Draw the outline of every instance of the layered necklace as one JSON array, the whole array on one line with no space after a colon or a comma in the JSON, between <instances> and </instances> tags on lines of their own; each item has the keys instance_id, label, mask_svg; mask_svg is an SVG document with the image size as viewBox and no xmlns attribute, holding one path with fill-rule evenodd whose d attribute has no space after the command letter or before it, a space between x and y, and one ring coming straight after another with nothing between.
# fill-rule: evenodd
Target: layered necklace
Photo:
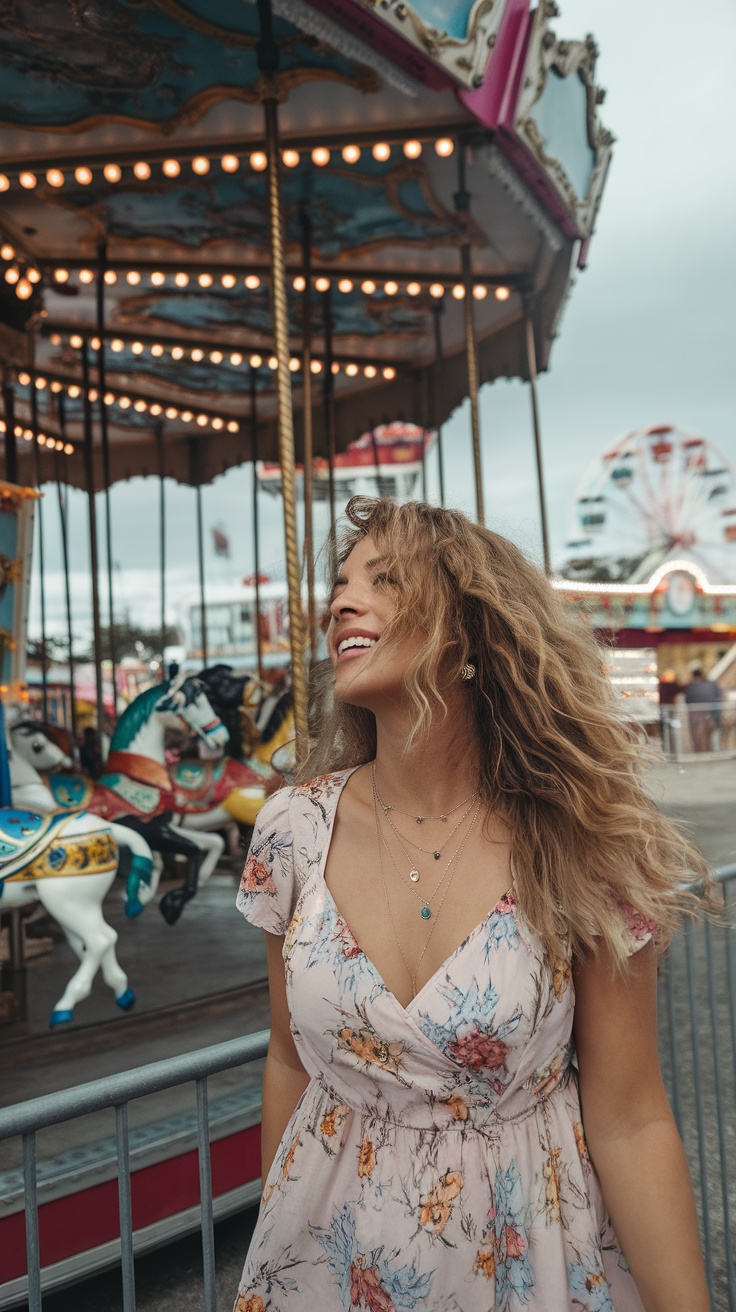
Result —
<instances>
[{"instance_id":1,"label":"layered necklace","mask_svg":"<svg viewBox=\"0 0 736 1312\"><path fill-rule=\"evenodd\" d=\"M475 800L467 799L462 805L470 804L462 819L455 827L455 833L470 816L469 825L457 848L452 854L438 883L428 897L422 897L414 885L420 878L414 865L407 878L401 871L392 853L385 835L381 832L380 817L381 810L388 820L385 807L380 799L375 782L375 766L372 766L374 811L376 826L381 880L390 923L397 947L410 979L412 987L412 998L417 996L416 982L421 963L428 948L441 911L447 896L462 853L471 835L480 811L480 801L477 790L473 796ZM421 953L413 969L410 965L405 954L394 922L385 874L383 855L384 847L399 878L404 882L421 904L420 916L424 920L434 919ZM441 898L434 912L430 905L445 884ZM397 830L391 825L404 854L409 859Z\"/></svg>"}]
</instances>

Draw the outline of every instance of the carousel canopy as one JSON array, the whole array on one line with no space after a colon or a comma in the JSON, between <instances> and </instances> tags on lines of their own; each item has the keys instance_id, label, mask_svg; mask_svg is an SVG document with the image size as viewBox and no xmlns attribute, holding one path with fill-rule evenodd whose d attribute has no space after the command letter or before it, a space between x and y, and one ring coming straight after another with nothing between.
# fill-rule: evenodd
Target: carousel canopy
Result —
<instances>
[{"instance_id":1,"label":"carousel canopy","mask_svg":"<svg viewBox=\"0 0 736 1312\"><path fill-rule=\"evenodd\" d=\"M277 372L269 304L270 263L262 101L270 86L262 69L261 23L268 5L226 0L31 0L6 17L0 45L3 90L0 105L0 352L5 368L5 413L18 438L19 478L35 482L32 455L40 459L40 476L84 484L85 395L95 446L94 481L104 481L97 442L103 420L108 430L110 481L159 470L196 485L249 458L276 459ZM526 314L533 323L538 367L545 369L574 264L584 260L610 157L611 136L599 123L594 41L562 41L551 27L555 4L513 0L373 6L348 0L273 0L292 377L299 449L305 350L311 360L316 452L325 455L321 390L332 387L338 449L382 423L405 419L429 428L442 422L467 394L466 295L472 298L480 380L527 376ZM471 273L461 274L462 243L470 243ZM445 364L436 370L439 336Z\"/></svg>"}]
</instances>

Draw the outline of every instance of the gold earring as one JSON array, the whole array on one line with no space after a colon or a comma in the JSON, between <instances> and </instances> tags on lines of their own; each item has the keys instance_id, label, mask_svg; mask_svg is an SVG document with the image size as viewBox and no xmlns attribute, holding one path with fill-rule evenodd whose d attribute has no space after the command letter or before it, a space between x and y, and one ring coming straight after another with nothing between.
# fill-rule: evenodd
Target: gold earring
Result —
<instances>
[{"instance_id":1,"label":"gold earring","mask_svg":"<svg viewBox=\"0 0 736 1312\"><path fill-rule=\"evenodd\" d=\"M474 664L470 663L465 663L461 669L460 676L463 681L470 681L476 676L476 668Z\"/></svg>"}]
</instances>

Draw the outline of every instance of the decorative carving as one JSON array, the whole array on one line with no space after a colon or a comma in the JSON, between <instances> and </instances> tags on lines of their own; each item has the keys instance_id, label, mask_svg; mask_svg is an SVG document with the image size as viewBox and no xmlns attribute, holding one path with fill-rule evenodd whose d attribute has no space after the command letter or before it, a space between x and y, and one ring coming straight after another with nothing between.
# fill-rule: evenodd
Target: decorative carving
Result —
<instances>
[{"instance_id":1,"label":"decorative carving","mask_svg":"<svg viewBox=\"0 0 736 1312\"><path fill-rule=\"evenodd\" d=\"M440 5L434 0L416 0L413 5L400 0L386 0L379 4L374 0L359 0L360 4L371 11L376 18L400 33L402 37L430 58L463 87L470 88L481 85L506 5L506 0L476 0L465 19L466 3L459 4L446 0ZM426 16L429 9L435 19L440 13L447 26L438 26ZM456 28L465 22L465 30L462 37L451 31L454 17ZM455 16L452 11L456 8L459 12Z\"/></svg>"},{"instance_id":2,"label":"decorative carving","mask_svg":"<svg viewBox=\"0 0 736 1312\"><path fill-rule=\"evenodd\" d=\"M605 92L594 85L598 47L591 34L581 41L560 40L548 26L550 18L556 15L556 5L547 3L537 10L527 60L527 70L517 110L515 129L520 139L545 171L571 215L578 235L584 237L591 232L602 192L614 138L598 119L597 106L603 103ZM564 162L550 153L536 115L550 76L563 79L578 78L585 89L585 133L593 160L585 196L580 194Z\"/></svg>"},{"instance_id":3,"label":"decorative carving","mask_svg":"<svg viewBox=\"0 0 736 1312\"><path fill-rule=\"evenodd\" d=\"M487 151L487 157L489 173L498 180L522 211L538 229L551 249L555 253L562 249L564 238L559 228L522 180L518 173L494 145Z\"/></svg>"},{"instance_id":4,"label":"decorative carving","mask_svg":"<svg viewBox=\"0 0 736 1312\"><path fill-rule=\"evenodd\" d=\"M413 80L408 77L392 62L378 52L366 46L343 27L309 6L302 0L273 0L274 12L292 22L305 32L326 43L349 59L357 61L377 75L375 84L362 87L366 92L379 90L379 79L393 86L404 94L413 97L417 97L418 89Z\"/></svg>"}]
</instances>

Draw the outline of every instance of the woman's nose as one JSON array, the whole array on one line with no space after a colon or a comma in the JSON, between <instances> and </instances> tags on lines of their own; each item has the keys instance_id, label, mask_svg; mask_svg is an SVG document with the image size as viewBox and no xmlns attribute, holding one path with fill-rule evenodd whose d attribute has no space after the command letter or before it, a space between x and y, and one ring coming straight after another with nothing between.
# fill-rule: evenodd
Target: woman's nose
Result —
<instances>
[{"instance_id":1,"label":"woman's nose","mask_svg":"<svg viewBox=\"0 0 736 1312\"><path fill-rule=\"evenodd\" d=\"M349 584L344 587L330 605L331 614L336 619L347 614L360 614L365 612L366 608L365 602L361 595L360 588Z\"/></svg>"}]
</instances>

